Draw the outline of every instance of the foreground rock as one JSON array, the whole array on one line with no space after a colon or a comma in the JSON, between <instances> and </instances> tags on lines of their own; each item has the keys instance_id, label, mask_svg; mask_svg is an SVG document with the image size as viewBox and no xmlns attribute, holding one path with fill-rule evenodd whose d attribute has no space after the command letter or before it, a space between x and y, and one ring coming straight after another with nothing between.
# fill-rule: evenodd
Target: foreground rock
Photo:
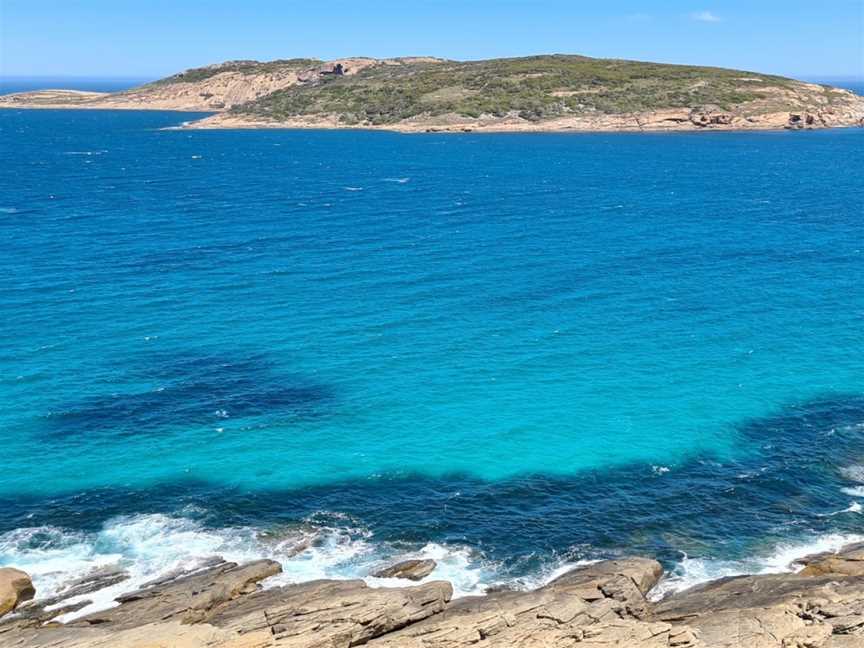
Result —
<instances>
[{"instance_id":1,"label":"foreground rock","mask_svg":"<svg viewBox=\"0 0 864 648\"><path fill-rule=\"evenodd\" d=\"M432 573L438 564L432 559L413 559L411 560L405 560L373 573L373 576L379 578L398 578L419 581Z\"/></svg>"},{"instance_id":2,"label":"foreground rock","mask_svg":"<svg viewBox=\"0 0 864 648\"><path fill-rule=\"evenodd\" d=\"M724 578L674 595L656 604L645 597L663 575L660 564L653 560L635 557L604 561L577 568L533 592L504 591L451 601L452 587L442 580L403 588L371 588L361 581L321 581L264 589L261 582L282 570L277 563L265 560L242 565L220 561L191 574L167 578L120 598L118 607L88 615L64 625L51 621L57 613L31 601L0 622L0 646L24 648L265 648L346 648L363 645L373 648L829 648L864 648L864 576L857 572L863 546L853 545L838 553L806 557L807 567L820 566L808 572ZM85 582L112 581L120 575L107 570Z\"/></svg>"},{"instance_id":3,"label":"foreground rock","mask_svg":"<svg viewBox=\"0 0 864 648\"><path fill-rule=\"evenodd\" d=\"M701 640L699 644L713 648L798 648L851 648L864 646L864 578L828 575L812 577L782 574L728 578L691 589L659 604L653 612L656 619L674 624L687 624Z\"/></svg>"},{"instance_id":4,"label":"foreground rock","mask_svg":"<svg viewBox=\"0 0 864 648\"><path fill-rule=\"evenodd\" d=\"M14 610L20 604L31 599L35 596L35 591L31 579L25 572L11 568L2 568L0 571L0 616Z\"/></svg>"}]
</instances>

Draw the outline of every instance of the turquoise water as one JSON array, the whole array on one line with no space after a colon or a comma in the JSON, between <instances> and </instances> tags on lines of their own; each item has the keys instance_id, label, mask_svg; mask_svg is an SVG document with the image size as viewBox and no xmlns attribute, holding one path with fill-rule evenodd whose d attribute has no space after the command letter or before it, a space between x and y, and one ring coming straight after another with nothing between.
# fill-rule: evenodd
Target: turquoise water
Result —
<instances>
[{"instance_id":1,"label":"turquoise water","mask_svg":"<svg viewBox=\"0 0 864 648\"><path fill-rule=\"evenodd\" d=\"M52 578L116 555L152 570L200 555L140 549L175 532L206 541L200 552L268 553L260 534L328 533L292 576L361 574L374 561L399 552L436 551L473 586L504 578L529 579L567 561L638 549L680 567L682 554L729 563L789 542L864 531L856 505L864 455L864 201L864 131L635 135L405 135L363 132L164 131L190 115L99 111L1 111L0 116L0 229L4 242L0 265L0 428L5 434L0 496L0 560L36 568L50 553Z\"/></svg>"}]
</instances>

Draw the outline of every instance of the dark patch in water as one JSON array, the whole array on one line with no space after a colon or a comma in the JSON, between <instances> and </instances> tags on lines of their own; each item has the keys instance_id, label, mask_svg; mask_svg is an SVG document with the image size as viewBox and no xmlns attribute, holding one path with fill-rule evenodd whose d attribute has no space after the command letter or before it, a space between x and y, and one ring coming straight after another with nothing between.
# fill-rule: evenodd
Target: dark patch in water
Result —
<instances>
[{"instance_id":1,"label":"dark patch in water","mask_svg":"<svg viewBox=\"0 0 864 648\"><path fill-rule=\"evenodd\" d=\"M208 355L182 355L169 358L148 358L146 365L156 367L139 377L158 383L158 387L146 391L94 396L61 407L45 417L47 434L59 437L94 435L131 435L154 432L164 427L216 423L223 419L263 415L283 417L289 419L319 415L334 396L329 388L292 375L279 375L262 356L231 357Z\"/></svg>"},{"instance_id":2,"label":"dark patch in water","mask_svg":"<svg viewBox=\"0 0 864 648\"><path fill-rule=\"evenodd\" d=\"M191 505L204 511L201 521L214 527L238 525L270 526L295 522L326 511L345 513L370 528L377 539L406 543L463 542L482 549L489 558L503 561L513 576L532 572L546 556L594 557L627 553L654 555L669 564L687 555L735 559L752 554L761 544L824 532L863 532L864 524L857 513L830 514L847 508L851 499L840 488L855 485L840 470L864 458L864 396L835 396L785 408L778 415L742 422L739 430L746 439L758 441L759 451L740 461L723 463L708 457L697 458L664 472L642 464L567 477L532 475L490 483L465 475L434 478L419 475L360 480L294 490L245 491L199 482L177 482L146 490L101 489L47 500L21 497L0 501L0 531L23 526L51 525L95 531L111 516L154 512L175 513Z\"/></svg>"}]
</instances>

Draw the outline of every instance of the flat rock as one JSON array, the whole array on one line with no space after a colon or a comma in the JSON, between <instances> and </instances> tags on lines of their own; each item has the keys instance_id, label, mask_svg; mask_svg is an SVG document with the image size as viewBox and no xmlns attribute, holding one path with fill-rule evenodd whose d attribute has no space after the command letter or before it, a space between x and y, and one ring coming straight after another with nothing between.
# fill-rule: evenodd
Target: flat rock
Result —
<instances>
[{"instance_id":1,"label":"flat rock","mask_svg":"<svg viewBox=\"0 0 864 648\"><path fill-rule=\"evenodd\" d=\"M436 561L429 559L413 559L399 562L390 566L375 572L372 575L379 578L398 578L416 581L421 580L433 572L437 565Z\"/></svg>"},{"instance_id":2,"label":"flat rock","mask_svg":"<svg viewBox=\"0 0 864 648\"><path fill-rule=\"evenodd\" d=\"M435 581L421 585L403 588L370 588L362 581L331 581L323 580L260 591L225 609L207 621L215 626L231 631L232 635L253 637L263 635L273 637L276 645L288 648L327 648L359 645L442 612L452 596L452 585L443 581Z\"/></svg>"},{"instance_id":3,"label":"flat rock","mask_svg":"<svg viewBox=\"0 0 864 648\"><path fill-rule=\"evenodd\" d=\"M795 561L795 564L804 565L804 569L799 573L812 576L827 574L838 574L858 576L864 576L864 542L845 546L838 552L825 552L809 555Z\"/></svg>"},{"instance_id":4,"label":"flat rock","mask_svg":"<svg viewBox=\"0 0 864 648\"><path fill-rule=\"evenodd\" d=\"M643 646L650 648L669 646L672 624L643 620L650 606L644 596L662 576L662 567L655 561L638 557L600 562L574 569L540 589L530 592L497 592L486 596L458 599L440 614L373 641L368 645L378 648L455 648L477 644L493 648L535 648L576 646Z\"/></svg>"},{"instance_id":5,"label":"flat rock","mask_svg":"<svg viewBox=\"0 0 864 648\"><path fill-rule=\"evenodd\" d=\"M809 577L798 574L772 574L768 575L733 577L711 582L674 595L654 606L652 617L675 625L685 624L694 630L705 644L713 648L785 648L792 647L820 648L843 644L835 642L833 637L855 635L859 646L864 646L864 578L858 577L829 575Z\"/></svg>"}]
</instances>

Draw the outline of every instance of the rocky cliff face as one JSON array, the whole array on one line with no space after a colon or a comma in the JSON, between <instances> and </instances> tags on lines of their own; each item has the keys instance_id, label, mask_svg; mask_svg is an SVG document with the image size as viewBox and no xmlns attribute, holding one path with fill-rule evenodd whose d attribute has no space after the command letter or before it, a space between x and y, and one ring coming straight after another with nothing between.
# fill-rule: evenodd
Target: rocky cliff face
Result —
<instances>
[{"instance_id":1,"label":"rocky cliff face","mask_svg":"<svg viewBox=\"0 0 864 648\"><path fill-rule=\"evenodd\" d=\"M220 112L255 100L295 85L312 85L332 76L349 76L357 74L370 67L381 65L404 65L421 60L435 60L414 58L394 59L378 59L363 57L355 57L324 62L312 59L297 59L263 63L255 61L233 61L190 70L131 90L113 93L85 92L55 89L0 95L0 108L41 108L170 110L197 112Z\"/></svg>"},{"instance_id":2,"label":"rocky cliff face","mask_svg":"<svg viewBox=\"0 0 864 648\"><path fill-rule=\"evenodd\" d=\"M584 645L608 648L861 648L864 644L864 546L857 544L836 554L809 556L801 573L734 577L711 582L652 604L645 596L663 575L657 561L637 558L602 561L574 570L533 592L506 591L453 601L450 583L435 580L410 587L372 589L361 581L318 581L263 590L260 582L282 570L277 563L264 560L242 566L221 562L200 571L163 580L120 598L118 607L79 618L65 625L51 621L71 608L65 601L26 602L0 622L0 646L24 648L157 648L347 648L364 644L373 648L577 648ZM99 573L91 580L98 585L110 575ZM87 583L78 582L75 592L87 591Z\"/></svg>"}]
</instances>

